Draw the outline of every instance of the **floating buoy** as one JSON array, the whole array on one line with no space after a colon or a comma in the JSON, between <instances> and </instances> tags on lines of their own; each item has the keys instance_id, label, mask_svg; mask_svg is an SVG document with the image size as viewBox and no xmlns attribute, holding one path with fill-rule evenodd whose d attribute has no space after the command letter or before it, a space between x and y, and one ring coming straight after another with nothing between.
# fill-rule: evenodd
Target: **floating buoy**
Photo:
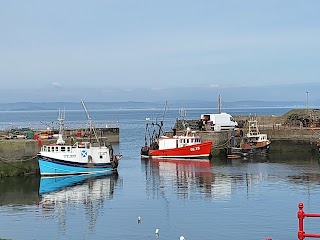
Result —
<instances>
[{"instance_id":1,"label":"floating buoy","mask_svg":"<svg viewBox=\"0 0 320 240\"><path fill-rule=\"evenodd\" d=\"M179 240L185 240L184 236L180 236Z\"/></svg>"},{"instance_id":2,"label":"floating buoy","mask_svg":"<svg viewBox=\"0 0 320 240\"><path fill-rule=\"evenodd\" d=\"M138 224L142 223L141 222L141 218L142 217L138 216Z\"/></svg>"},{"instance_id":3,"label":"floating buoy","mask_svg":"<svg viewBox=\"0 0 320 240\"><path fill-rule=\"evenodd\" d=\"M159 231L158 227L155 231L155 234L158 235L159 235Z\"/></svg>"}]
</instances>

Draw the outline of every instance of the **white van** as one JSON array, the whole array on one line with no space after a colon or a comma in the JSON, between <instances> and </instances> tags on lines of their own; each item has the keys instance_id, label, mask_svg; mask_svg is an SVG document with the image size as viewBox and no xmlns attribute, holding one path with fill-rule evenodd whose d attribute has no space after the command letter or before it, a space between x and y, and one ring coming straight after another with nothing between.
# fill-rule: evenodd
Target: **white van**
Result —
<instances>
[{"instance_id":1,"label":"white van","mask_svg":"<svg viewBox=\"0 0 320 240\"><path fill-rule=\"evenodd\" d=\"M225 113L222 113L218 114L201 114L201 118L205 123L208 127L209 124L211 129L213 131L230 130L233 130L238 124L233 118L230 114Z\"/></svg>"}]
</instances>

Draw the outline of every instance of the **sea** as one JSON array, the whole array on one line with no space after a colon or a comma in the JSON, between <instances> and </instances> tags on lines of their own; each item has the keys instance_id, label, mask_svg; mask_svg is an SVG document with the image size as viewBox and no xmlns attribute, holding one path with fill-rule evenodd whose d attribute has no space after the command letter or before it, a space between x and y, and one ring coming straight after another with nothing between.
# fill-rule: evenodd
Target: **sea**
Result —
<instances>
[{"instance_id":1,"label":"sea","mask_svg":"<svg viewBox=\"0 0 320 240\"><path fill-rule=\"evenodd\" d=\"M223 156L204 161L168 161L141 159L140 148L144 145L146 122L156 120L163 121L165 130L171 130L177 118L198 119L202 113L215 113L211 109L199 108L186 108L182 111L177 108L166 110L159 108L131 109L120 108L108 110L88 110L88 116L81 110L65 110L65 127L86 126L88 119L97 124L109 126L117 125L120 129L120 144L113 144L114 151L123 153L117 173L99 176L82 176L55 178L48 179L33 175L29 176L0 178L0 239L91 239L134 240L149 239L178 240L182 236L187 240L212 240L216 239L231 240L298 239L298 204L303 203L305 212L320 213L320 167L318 158L308 154L288 158L285 152L262 159L227 159ZM39 110L35 111L0 111L0 123L2 128L40 127L45 128L52 126L57 122L58 114L56 110ZM282 115L292 108L260 108L231 108L223 110L232 115ZM320 233L320 218L305 218L305 232Z\"/></svg>"}]
</instances>

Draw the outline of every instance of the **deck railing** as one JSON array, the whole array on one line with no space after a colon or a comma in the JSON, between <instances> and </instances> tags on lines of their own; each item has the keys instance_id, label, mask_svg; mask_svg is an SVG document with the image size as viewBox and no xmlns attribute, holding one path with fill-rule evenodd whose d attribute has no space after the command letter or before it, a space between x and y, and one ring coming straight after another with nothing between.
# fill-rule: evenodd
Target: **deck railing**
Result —
<instances>
[{"instance_id":1,"label":"deck railing","mask_svg":"<svg viewBox=\"0 0 320 240\"><path fill-rule=\"evenodd\" d=\"M320 214L314 213L305 213L303 210L303 203L299 203L298 205L299 211L298 209L297 215L299 223L298 239L300 240L304 240L306 237L315 238L320 238L320 234L310 233L305 233L304 228L304 218L307 217L320 217Z\"/></svg>"}]
</instances>

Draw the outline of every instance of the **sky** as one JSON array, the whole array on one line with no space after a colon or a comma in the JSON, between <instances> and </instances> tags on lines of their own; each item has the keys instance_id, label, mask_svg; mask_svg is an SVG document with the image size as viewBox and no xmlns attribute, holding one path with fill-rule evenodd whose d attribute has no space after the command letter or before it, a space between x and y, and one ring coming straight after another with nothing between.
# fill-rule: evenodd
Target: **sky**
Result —
<instances>
[{"instance_id":1,"label":"sky","mask_svg":"<svg viewBox=\"0 0 320 240\"><path fill-rule=\"evenodd\" d=\"M33 0L0 0L0 78L1 82L0 95L0 102L35 101L78 101L84 97L87 101L134 101L159 100L166 98L186 99L211 98L217 99L220 93L228 101L247 100L305 100L307 90L310 101L320 101L320 25L320 0L270 0L266 1L250 0L201 0L197 1L185 0L57 0L53 1ZM246 94L234 94L241 91Z\"/></svg>"}]
</instances>

